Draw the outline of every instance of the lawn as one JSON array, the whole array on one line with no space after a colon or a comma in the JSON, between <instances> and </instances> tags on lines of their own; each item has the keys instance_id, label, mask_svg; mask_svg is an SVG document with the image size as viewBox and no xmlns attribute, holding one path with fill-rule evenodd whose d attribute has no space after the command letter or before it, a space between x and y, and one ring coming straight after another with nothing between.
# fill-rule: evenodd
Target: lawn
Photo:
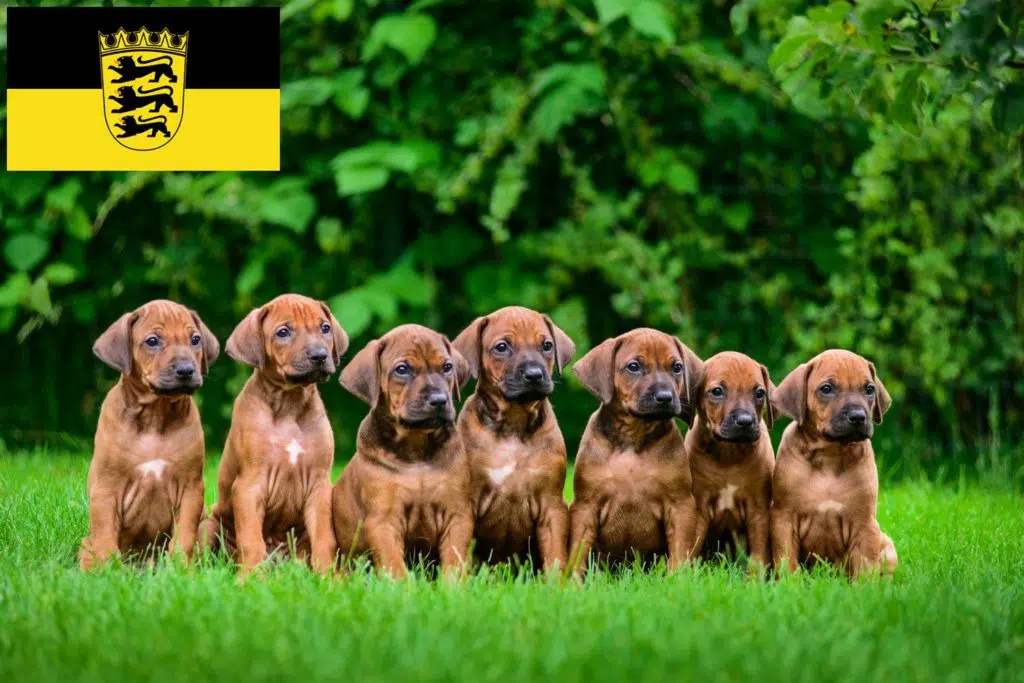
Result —
<instances>
[{"instance_id":1,"label":"lawn","mask_svg":"<svg viewBox=\"0 0 1024 683\"><path fill-rule=\"evenodd\" d=\"M249 681L508 681L696 680L820 681L825 680L1024 681L1024 506L1019 495L964 485L943 487L921 482L883 487L879 508L880 521L896 542L902 563L893 582L851 583L822 572L770 582L749 581L733 567L699 568L686 574L627 572L620 576L592 575L584 585L509 577L500 572L482 573L453 586L415 579L400 584L363 573L344 580L318 578L290 563L242 585L225 562L206 556L197 567L163 565L146 571L115 567L87 576L75 569L75 549L87 526L85 490L86 455L0 454L0 681Z\"/></svg>"}]
</instances>

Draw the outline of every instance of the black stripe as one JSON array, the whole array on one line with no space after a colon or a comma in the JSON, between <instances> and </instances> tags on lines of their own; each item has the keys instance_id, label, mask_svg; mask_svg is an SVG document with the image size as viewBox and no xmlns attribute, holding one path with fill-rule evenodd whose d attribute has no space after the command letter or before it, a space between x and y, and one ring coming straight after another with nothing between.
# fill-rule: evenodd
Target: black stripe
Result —
<instances>
[{"instance_id":1,"label":"black stripe","mask_svg":"<svg viewBox=\"0 0 1024 683\"><path fill-rule=\"evenodd\" d=\"M186 88L216 89L247 88L279 89L280 85L280 54L279 7L215 8L133 8L55 7L35 8L13 7L8 9L7 88L101 89L98 33L110 34L122 27L127 31L144 26L156 32L166 28L173 33L188 33Z\"/></svg>"}]
</instances>

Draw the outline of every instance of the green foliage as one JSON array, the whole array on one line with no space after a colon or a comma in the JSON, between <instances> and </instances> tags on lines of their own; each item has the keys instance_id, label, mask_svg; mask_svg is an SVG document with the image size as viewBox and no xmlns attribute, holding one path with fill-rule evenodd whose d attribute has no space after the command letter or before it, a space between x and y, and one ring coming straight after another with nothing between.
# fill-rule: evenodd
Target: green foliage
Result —
<instances>
[{"instance_id":1,"label":"green foliage","mask_svg":"<svg viewBox=\"0 0 1024 683\"><path fill-rule=\"evenodd\" d=\"M920 4L891 0L806 5L792 0L741 0L728 11L720 3L656 0L546 0L542 3L360 0L291 0L282 6L282 173L17 173L0 182L0 350L10 361L18 400L0 421L13 440L35 441L91 432L100 399L113 374L89 357L90 343L118 314L151 298L169 296L195 307L223 341L247 310L288 289L328 300L357 347L401 321L423 322L453 336L475 316L513 302L547 311L577 341L579 355L607 336L647 324L676 334L705 357L724 349L741 349L768 365L775 380L824 347L847 346L874 359L896 402L879 435L905 445L913 433L918 457L954 459L961 445L991 442L1024 428L1024 210L1021 175L1021 7L1006 0ZM226 358L216 364L200 396L212 446L223 440L231 402L247 371ZM595 401L569 375L556 392L556 406L571 452ZM349 447L364 406L332 385L324 389L341 450ZM6 60L5 24L0 24L0 60Z\"/></svg>"}]
</instances>

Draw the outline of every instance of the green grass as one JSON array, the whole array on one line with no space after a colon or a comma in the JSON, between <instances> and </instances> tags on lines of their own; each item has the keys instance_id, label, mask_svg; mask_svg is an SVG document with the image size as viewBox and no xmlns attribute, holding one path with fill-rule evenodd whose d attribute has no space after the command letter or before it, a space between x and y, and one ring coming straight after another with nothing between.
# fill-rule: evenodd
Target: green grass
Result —
<instances>
[{"instance_id":1,"label":"green grass","mask_svg":"<svg viewBox=\"0 0 1024 683\"><path fill-rule=\"evenodd\" d=\"M686 574L628 571L617 578L595 573L582 585L510 577L501 572L482 573L453 586L417 578L399 584L363 573L344 580L317 578L300 566L286 563L243 585L225 562L209 557L193 568L163 563L148 571L115 567L87 576L75 569L75 550L87 527L84 456L14 454L0 457L0 681L150 680L341 681L577 681L632 680L757 681L886 680L1018 681L1024 679L1024 503L1012 492L916 483L883 488L879 519L897 543L902 563L893 582L851 583L823 572L764 583L748 580L733 567L701 568Z\"/></svg>"}]
</instances>

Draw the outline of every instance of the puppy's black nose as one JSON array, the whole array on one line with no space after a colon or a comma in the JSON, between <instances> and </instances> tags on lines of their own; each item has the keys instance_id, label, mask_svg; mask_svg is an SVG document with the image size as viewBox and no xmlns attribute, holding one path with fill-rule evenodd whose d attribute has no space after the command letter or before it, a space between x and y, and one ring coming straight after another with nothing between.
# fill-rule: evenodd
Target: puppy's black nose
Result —
<instances>
[{"instance_id":1,"label":"puppy's black nose","mask_svg":"<svg viewBox=\"0 0 1024 683\"><path fill-rule=\"evenodd\" d=\"M665 405L672 403L674 396L674 392L669 389L656 389L654 396L655 400L658 404Z\"/></svg>"},{"instance_id":2,"label":"puppy's black nose","mask_svg":"<svg viewBox=\"0 0 1024 683\"><path fill-rule=\"evenodd\" d=\"M864 424L867 419L867 411L862 407L852 407L847 410L847 420L852 424L857 425Z\"/></svg>"},{"instance_id":3,"label":"puppy's black nose","mask_svg":"<svg viewBox=\"0 0 1024 683\"><path fill-rule=\"evenodd\" d=\"M306 354L308 359L315 364L322 364L327 361L328 354L326 348L322 347L318 347L307 350Z\"/></svg>"},{"instance_id":4,"label":"puppy's black nose","mask_svg":"<svg viewBox=\"0 0 1024 683\"><path fill-rule=\"evenodd\" d=\"M174 367L175 375L180 379L189 379L195 374L195 366L193 362L183 362L175 365Z\"/></svg>"},{"instance_id":5,"label":"puppy's black nose","mask_svg":"<svg viewBox=\"0 0 1024 683\"><path fill-rule=\"evenodd\" d=\"M733 420L736 426L744 428L749 427L754 424L755 418L754 414L748 411L741 411L734 413Z\"/></svg>"},{"instance_id":6,"label":"puppy's black nose","mask_svg":"<svg viewBox=\"0 0 1024 683\"><path fill-rule=\"evenodd\" d=\"M524 380L530 383L540 383L544 378L544 369L538 365L529 365L524 368L523 373Z\"/></svg>"},{"instance_id":7,"label":"puppy's black nose","mask_svg":"<svg viewBox=\"0 0 1024 683\"><path fill-rule=\"evenodd\" d=\"M426 400L429 405L434 408L439 408L445 406L448 401L448 395L445 391L436 390L429 393Z\"/></svg>"}]
</instances>

